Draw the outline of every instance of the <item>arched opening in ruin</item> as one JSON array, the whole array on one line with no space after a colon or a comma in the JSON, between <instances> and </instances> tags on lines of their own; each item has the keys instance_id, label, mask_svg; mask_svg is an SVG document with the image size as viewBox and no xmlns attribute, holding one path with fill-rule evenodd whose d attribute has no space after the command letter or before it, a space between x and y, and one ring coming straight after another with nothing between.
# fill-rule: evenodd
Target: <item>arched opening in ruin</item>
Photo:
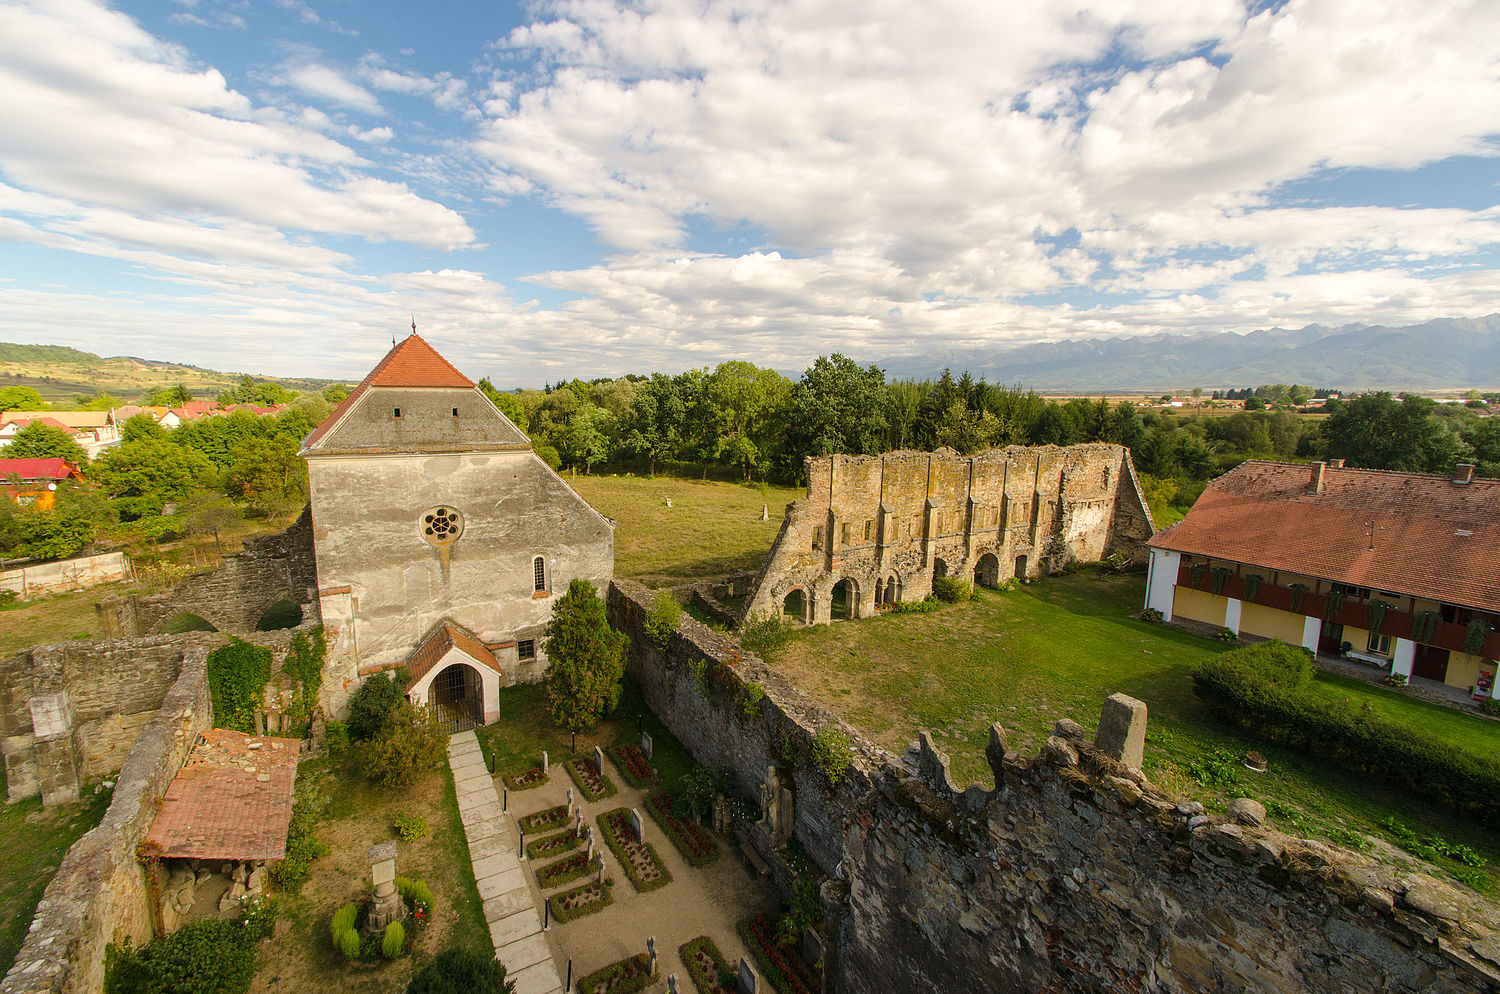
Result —
<instances>
[{"instance_id":1,"label":"arched opening in ruin","mask_svg":"<svg viewBox=\"0 0 1500 994\"><path fill-rule=\"evenodd\" d=\"M852 579L846 578L839 581L833 588L830 608L830 617L836 619L840 618L851 620L857 618L858 596L858 584Z\"/></svg>"},{"instance_id":2,"label":"arched opening in ruin","mask_svg":"<svg viewBox=\"0 0 1500 994\"><path fill-rule=\"evenodd\" d=\"M932 577L934 581L941 578L947 577L949 573L948 565L945 560L938 558L934 560Z\"/></svg>"},{"instance_id":3,"label":"arched opening in ruin","mask_svg":"<svg viewBox=\"0 0 1500 994\"><path fill-rule=\"evenodd\" d=\"M782 607L783 616L789 618L799 623L805 623L808 619L808 600L806 592L802 588L798 587L790 590L784 595Z\"/></svg>"},{"instance_id":4,"label":"arched opening in ruin","mask_svg":"<svg viewBox=\"0 0 1500 994\"><path fill-rule=\"evenodd\" d=\"M994 553L985 553L979 560L975 568L974 581L977 585L990 588L999 587L999 574L1000 570L998 558Z\"/></svg>"},{"instance_id":5,"label":"arched opening in ruin","mask_svg":"<svg viewBox=\"0 0 1500 994\"><path fill-rule=\"evenodd\" d=\"M892 575L882 583L877 581L876 599L878 605L887 606L897 603L899 599L899 584L896 576Z\"/></svg>"},{"instance_id":6,"label":"arched opening in ruin","mask_svg":"<svg viewBox=\"0 0 1500 994\"><path fill-rule=\"evenodd\" d=\"M1027 575L1027 555L1019 555L1015 561L1015 577L1019 579L1025 579Z\"/></svg>"},{"instance_id":7,"label":"arched opening in ruin","mask_svg":"<svg viewBox=\"0 0 1500 994\"><path fill-rule=\"evenodd\" d=\"M441 670L432 681L427 692L427 705L434 719L451 732L463 731L483 724L484 700L482 676L476 668L465 663L454 663Z\"/></svg>"},{"instance_id":8,"label":"arched opening in ruin","mask_svg":"<svg viewBox=\"0 0 1500 994\"><path fill-rule=\"evenodd\" d=\"M172 616L164 621L161 627L161 634L179 634L198 631L211 632L217 632L218 628L202 617L194 613L184 611Z\"/></svg>"},{"instance_id":9,"label":"arched opening in ruin","mask_svg":"<svg viewBox=\"0 0 1500 994\"><path fill-rule=\"evenodd\" d=\"M302 622L304 616L302 607L287 599L281 599L269 606L255 625L256 631L268 631L285 629L295 627Z\"/></svg>"}]
</instances>

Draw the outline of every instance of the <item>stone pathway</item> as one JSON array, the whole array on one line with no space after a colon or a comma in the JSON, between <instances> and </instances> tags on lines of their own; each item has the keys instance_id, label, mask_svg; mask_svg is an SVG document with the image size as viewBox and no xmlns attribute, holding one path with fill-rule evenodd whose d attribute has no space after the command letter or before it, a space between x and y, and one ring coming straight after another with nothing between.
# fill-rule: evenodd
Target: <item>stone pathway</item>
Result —
<instances>
[{"instance_id":1,"label":"stone pathway","mask_svg":"<svg viewBox=\"0 0 1500 994\"><path fill-rule=\"evenodd\" d=\"M510 832L508 823L473 730L451 735L448 754L478 890L497 958L505 965L507 979L515 981L517 994L555 994L562 991L562 984Z\"/></svg>"}]
</instances>

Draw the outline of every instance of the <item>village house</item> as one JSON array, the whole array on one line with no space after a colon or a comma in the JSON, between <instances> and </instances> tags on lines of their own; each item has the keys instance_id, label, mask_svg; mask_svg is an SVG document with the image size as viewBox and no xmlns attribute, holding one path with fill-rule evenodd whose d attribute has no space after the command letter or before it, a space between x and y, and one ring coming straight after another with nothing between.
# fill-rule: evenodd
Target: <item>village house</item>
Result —
<instances>
[{"instance_id":1,"label":"village house","mask_svg":"<svg viewBox=\"0 0 1500 994\"><path fill-rule=\"evenodd\" d=\"M1388 670L1394 676L1434 681L1479 696L1494 696L1496 660L1500 658L1500 592L1500 480L1475 479L1472 465L1460 464L1451 476L1346 468L1340 460L1299 465L1251 460L1211 482L1183 521L1156 533L1151 540L1146 605L1170 620L1196 622L1229 629L1239 635L1278 639L1325 655L1344 655Z\"/></svg>"},{"instance_id":2,"label":"village house","mask_svg":"<svg viewBox=\"0 0 1500 994\"><path fill-rule=\"evenodd\" d=\"M50 509L54 506L56 492L60 484L69 480L81 481L83 477L79 468L61 457L54 458L0 459L0 487L13 503L24 505L33 505L42 510Z\"/></svg>"},{"instance_id":3,"label":"village house","mask_svg":"<svg viewBox=\"0 0 1500 994\"><path fill-rule=\"evenodd\" d=\"M39 422L67 433L71 439L83 449L88 459L97 458L104 450L120 444L119 421L110 411L0 411L0 444L8 443L22 428L34 422Z\"/></svg>"}]
</instances>

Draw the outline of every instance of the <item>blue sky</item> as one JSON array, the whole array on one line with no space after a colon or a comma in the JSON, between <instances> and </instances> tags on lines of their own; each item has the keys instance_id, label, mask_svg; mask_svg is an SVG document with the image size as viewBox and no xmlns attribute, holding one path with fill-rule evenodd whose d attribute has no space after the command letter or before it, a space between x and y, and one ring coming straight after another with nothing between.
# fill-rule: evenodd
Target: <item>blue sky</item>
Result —
<instances>
[{"instance_id":1,"label":"blue sky","mask_svg":"<svg viewBox=\"0 0 1500 994\"><path fill-rule=\"evenodd\" d=\"M1098 4L795 0L565 0L527 5L193 0L108 4L85 0L0 2L0 320L0 337L280 375L360 376L410 321L464 370L509 385L747 360L793 372L831 350L868 361L940 350L986 350L1024 341L1362 322L1399 324L1500 311L1500 3L1314 0L1248 5L1230 0L1119 0Z\"/></svg>"}]
</instances>

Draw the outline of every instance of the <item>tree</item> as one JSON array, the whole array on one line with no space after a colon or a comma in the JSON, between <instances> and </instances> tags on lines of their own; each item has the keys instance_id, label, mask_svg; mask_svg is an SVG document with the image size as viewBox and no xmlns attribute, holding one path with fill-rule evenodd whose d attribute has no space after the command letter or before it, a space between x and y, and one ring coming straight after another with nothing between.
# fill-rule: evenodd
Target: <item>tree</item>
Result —
<instances>
[{"instance_id":1,"label":"tree","mask_svg":"<svg viewBox=\"0 0 1500 994\"><path fill-rule=\"evenodd\" d=\"M106 392L97 392L91 396L80 394L76 395L70 406L75 410L105 411L124 406L124 402L117 397Z\"/></svg>"},{"instance_id":2,"label":"tree","mask_svg":"<svg viewBox=\"0 0 1500 994\"><path fill-rule=\"evenodd\" d=\"M365 754L365 770L371 778L388 787L405 787L414 783L423 775L440 768L446 756L447 735L428 713L403 698L387 715Z\"/></svg>"},{"instance_id":3,"label":"tree","mask_svg":"<svg viewBox=\"0 0 1500 994\"><path fill-rule=\"evenodd\" d=\"M219 392L216 399L221 405L240 404L249 404L259 406L270 406L290 403L298 397L297 393L289 390L277 383L269 381L258 381L248 374L244 374L235 388Z\"/></svg>"},{"instance_id":4,"label":"tree","mask_svg":"<svg viewBox=\"0 0 1500 994\"><path fill-rule=\"evenodd\" d=\"M11 550L15 555L38 560L69 559L92 546L100 528L110 520L110 506L94 487L64 483L57 491L53 507L47 510L32 507L20 509L7 516L14 523L16 540Z\"/></svg>"},{"instance_id":5,"label":"tree","mask_svg":"<svg viewBox=\"0 0 1500 994\"><path fill-rule=\"evenodd\" d=\"M33 388L22 386L7 386L0 389L0 410L39 411L48 410L49 406L40 393Z\"/></svg>"},{"instance_id":6,"label":"tree","mask_svg":"<svg viewBox=\"0 0 1500 994\"><path fill-rule=\"evenodd\" d=\"M9 444L0 450L0 457L14 459L36 459L63 458L76 467L87 466L87 458L83 449L74 441L69 432L37 421L33 421L19 429Z\"/></svg>"},{"instance_id":7,"label":"tree","mask_svg":"<svg viewBox=\"0 0 1500 994\"><path fill-rule=\"evenodd\" d=\"M874 454L880 451L885 435L885 378L880 369L872 365L862 369L852 360L840 354L818 357L792 390L790 431L796 444L795 456L839 453Z\"/></svg>"},{"instance_id":8,"label":"tree","mask_svg":"<svg viewBox=\"0 0 1500 994\"><path fill-rule=\"evenodd\" d=\"M194 399L192 394L184 384L179 384L174 386L157 388L144 394L141 400L142 406L157 407L181 407Z\"/></svg>"},{"instance_id":9,"label":"tree","mask_svg":"<svg viewBox=\"0 0 1500 994\"><path fill-rule=\"evenodd\" d=\"M515 393L502 392L495 388L487 377L481 379L477 386L505 417L522 431L526 431L528 422L525 407Z\"/></svg>"},{"instance_id":10,"label":"tree","mask_svg":"<svg viewBox=\"0 0 1500 994\"><path fill-rule=\"evenodd\" d=\"M120 446L105 452L93 467L93 477L112 501L123 520L135 520L160 515L165 505L182 500L196 490L212 484L217 475L212 464L199 453L175 445L163 438L142 437L123 442Z\"/></svg>"},{"instance_id":11,"label":"tree","mask_svg":"<svg viewBox=\"0 0 1500 994\"><path fill-rule=\"evenodd\" d=\"M324 388L322 392L323 399L332 404L336 404L340 403L348 396L349 390L344 384L334 384Z\"/></svg>"},{"instance_id":12,"label":"tree","mask_svg":"<svg viewBox=\"0 0 1500 994\"><path fill-rule=\"evenodd\" d=\"M657 461L675 455L681 443L686 416L686 406L681 388L681 378L656 373L638 386L632 407L621 421L622 446L630 453L645 457L648 462L648 474L655 475Z\"/></svg>"},{"instance_id":13,"label":"tree","mask_svg":"<svg viewBox=\"0 0 1500 994\"><path fill-rule=\"evenodd\" d=\"M195 493L180 504L177 513L189 533L195 535L213 535L218 552L223 553L221 533L242 518L238 509L225 495L206 490Z\"/></svg>"},{"instance_id":14,"label":"tree","mask_svg":"<svg viewBox=\"0 0 1500 994\"><path fill-rule=\"evenodd\" d=\"M715 455L732 464L740 464L745 483L750 481L753 469L764 473L767 450L778 433L776 429L790 392L790 384L784 376L772 369L762 369L749 362L735 360L722 363L704 381L705 401L711 405L717 417Z\"/></svg>"},{"instance_id":15,"label":"tree","mask_svg":"<svg viewBox=\"0 0 1500 994\"><path fill-rule=\"evenodd\" d=\"M589 402L577 406L568 420L562 435L566 455L574 463L582 463L587 475L593 463L607 461L612 455L610 436L613 426L613 415Z\"/></svg>"},{"instance_id":16,"label":"tree","mask_svg":"<svg viewBox=\"0 0 1500 994\"><path fill-rule=\"evenodd\" d=\"M624 656L628 641L625 635L609 627L603 603L587 580L576 578L570 582L567 593L556 602L545 633L548 668L546 672L548 695L553 719L559 726L574 732L592 729L618 702L624 670Z\"/></svg>"},{"instance_id":17,"label":"tree","mask_svg":"<svg viewBox=\"0 0 1500 994\"><path fill-rule=\"evenodd\" d=\"M301 504L308 496L307 470L305 462L298 454L297 443L282 436L269 439L254 439L236 451L235 460L224 475L224 488L227 495L273 512L288 504Z\"/></svg>"},{"instance_id":18,"label":"tree","mask_svg":"<svg viewBox=\"0 0 1500 994\"><path fill-rule=\"evenodd\" d=\"M415 975L406 989L405 994L516 994L515 982L506 980L506 967L488 953L481 954L454 947L439 954L432 961Z\"/></svg>"},{"instance_id":19,"label":"tree","mask_svg":"<svg viewBox=\"0 0 1500 994\"><path fill-rule=\"evenodd\" d=\"M365 680L350 699L349 706L348 730L350 738L355 741L364 741L372 739L379 733L387 718L405 699L404 687L406 680L405 670L398 670L393 673L377 673Z\"/></svg>"}]
</instances>

